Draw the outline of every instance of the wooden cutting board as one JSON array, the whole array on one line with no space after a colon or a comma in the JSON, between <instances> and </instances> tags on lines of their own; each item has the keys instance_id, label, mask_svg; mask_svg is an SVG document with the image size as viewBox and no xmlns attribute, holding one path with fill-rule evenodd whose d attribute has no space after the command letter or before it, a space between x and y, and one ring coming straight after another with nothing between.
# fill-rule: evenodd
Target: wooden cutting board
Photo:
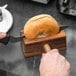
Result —
<instances>
[{"instance_id":1,"label":"wooden cutting board","mask_svg":"<svg viewBox=\"0 0 76 76\"><path fill-rule=\"evenodd\" d=\"M55 48L60 50L58 51L64 51L66 48L66 35L64 31L65 30L61 30L58 34L51 36L43 38L33 39L34 40L29 40L25 38L22 40L21 44L23 53L25 57L29 57L33 56L40 55L44 52L45 52L43 48L43 45L47 43L48 44L49 44L52 49L56 49ZM24 34L22 30L21 32L21 36L25 35Z\"/></svg>"}]
</instances>

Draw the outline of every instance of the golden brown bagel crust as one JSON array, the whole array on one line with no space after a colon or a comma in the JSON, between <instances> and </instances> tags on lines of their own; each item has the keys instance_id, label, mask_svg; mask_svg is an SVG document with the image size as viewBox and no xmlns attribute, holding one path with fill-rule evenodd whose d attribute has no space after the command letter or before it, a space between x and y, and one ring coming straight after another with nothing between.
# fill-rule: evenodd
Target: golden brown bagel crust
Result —
<instances>
[{"instance_id":1,"label":"golden brown bagel crust","mask_svg":"<svg viewBox=\"0 0 76 76\"><path fill-rule=\"evenodd\" d=\"M46 14L40 14L42 15L38 15L33 17L28 20L24 27L24 34L27 39L32 39L37 38L38 35L42 33L43 34L46 36L51 36L57 34L59 31L59 25L55 19L51 16Z\"/></svg>"}]
</instances>

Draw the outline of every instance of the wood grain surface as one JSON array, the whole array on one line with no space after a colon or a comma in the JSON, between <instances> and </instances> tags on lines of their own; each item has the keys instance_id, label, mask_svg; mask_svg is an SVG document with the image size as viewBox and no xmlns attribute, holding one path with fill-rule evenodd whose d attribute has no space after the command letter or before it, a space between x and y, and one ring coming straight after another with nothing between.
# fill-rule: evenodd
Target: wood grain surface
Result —
<instances>
[{"instance_id":1,"label":"wood grain surface","mask_svg":"<svg viewBox=\"0 0 76 76\"><path fill-rule=\"evenodd\" d=\"M46 44L50 44L48 45L52 48L50 49L55 49L55 48L60 50L58 51L62 51L66 49L66 35L64 31L65 30L61 30L58 34L51 36L43 38L38 38L31 40L29 40L25 38L23 40L21 43L23 53L25 57L29 57L33 56L40 55L44 52L45 52L44 48L42 47ZM24 35L23 32L24 31L21 31L21 35Z\"/></svg>"}]
</instances>

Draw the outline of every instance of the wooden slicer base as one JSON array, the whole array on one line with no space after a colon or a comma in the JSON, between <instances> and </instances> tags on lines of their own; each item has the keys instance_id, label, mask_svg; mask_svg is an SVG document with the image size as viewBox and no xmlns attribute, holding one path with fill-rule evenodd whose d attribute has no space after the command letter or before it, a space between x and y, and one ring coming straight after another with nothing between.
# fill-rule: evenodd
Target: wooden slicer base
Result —
<instances>
[{"instance_id":1,"label":"wooden slicer base","mask_svg":"<svg viewBox=\"0 0 76 76\"><path fill-rule=\"evenodd\" d=\"M52 49L56 49L55 48L60 50L58 51L62 51L66 49L66 35L64 31L65 30L61 30L58 34L51 36L43 38L36 39L30 40L29 40L25 38L23 40L21 43L23 53L25 57L29 57L33 56L40 55L44 52L45 52L43 48L43 45L47 43L48 44L49 44ZM22 30L21 32L21 36L23 36L24 35Z\"/></svg>"}]
</instances>

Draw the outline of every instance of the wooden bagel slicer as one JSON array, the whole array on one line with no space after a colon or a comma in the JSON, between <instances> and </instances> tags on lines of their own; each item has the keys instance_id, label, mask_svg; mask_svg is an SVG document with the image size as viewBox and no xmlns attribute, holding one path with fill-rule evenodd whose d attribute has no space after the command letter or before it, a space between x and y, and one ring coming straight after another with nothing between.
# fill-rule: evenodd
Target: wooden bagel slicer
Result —
<instances>
[{"instance_id":1,"label":"wooden bagel slicer","mask_svg":"<svg viewBox=\"0 0 76 76\"><path fill-rule=\"evenodd\" d=\"M54 48L61 50L59 51L67 49L66 48L66 35L63 29L65 29L67 26L60 27L60 25L51 15L45 14L39 14L41 15L37 15L29 19L26 23L23 30L21 32L21 36L25 36L25 39L24 37L21 43L23 52L23 53L25 57L29 57L39 55L43 55L41 54L47 51L47 49L50 49L49 47L51 47L51 49L54 49L56 49ZM50 46L48 47L44 48L44 45L47 44Z\"/></svg>"},{"instance_id":2,"label":"wooden bagel slicer","mask_svg":"<svg viewBox=\"0 0 76 76\"><path fill-rule=\"evenodd\" d=\"M52 36L41 38L39 38L31 40L24 38L23 39L21 43L22 49L24 56L25 57L29 57L33 56L42 55L43 52L45 52L44 48L42 47L46 44L50 44L48 45L52 48L50 49L55 49L55 48L60 50L58 51L64 51L66 48L66 35L64 31L65 30L61 30L58 34ZM22 29L21 32L21 36L25 35L24 34Z\"/></svg>"}]
</instances>

